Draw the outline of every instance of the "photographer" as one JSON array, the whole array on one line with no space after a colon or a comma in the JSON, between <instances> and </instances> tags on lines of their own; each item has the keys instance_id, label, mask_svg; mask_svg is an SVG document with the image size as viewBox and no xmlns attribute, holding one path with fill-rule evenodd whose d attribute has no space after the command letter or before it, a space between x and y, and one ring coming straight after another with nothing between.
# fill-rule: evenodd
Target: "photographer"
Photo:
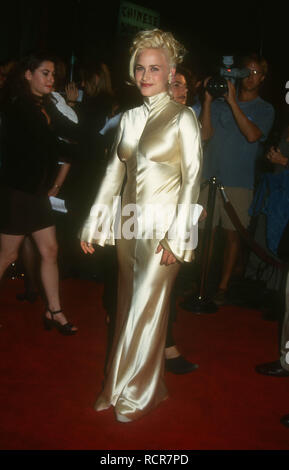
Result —
<instances>
[{"instance_id":1,"label":"photographer","mask_svg":"<svg viewBox=\"0 0 289 470\"><path fill-rule=\"evenodd\" d=\"M210 93L206 89L200 118L202 125L202 135L205 142L203 176L205 180L214 176L224 185L227 194L240 219L243 226L247 227L249 220L248 209L251 203L253 191L255 162L260 150L260 143L266 140L272 126L274 118L274 108L259 96L259 91L267 73L268 67L266 61L255 55L243 58L243 65L250 71L249 75L241 80L237 91L235 85L228 80L227 84L228 90L223 98L214 100ZM213 224L215 228L220 221L225 233L226 242L221 280L214 301L219 304L225 303L228 284L238 256L241 241L238 233L224 209L220 194L217 193ZM200 195L201 204L206 204L208 192L206 188Z\"/></svg>"}]
</instances>

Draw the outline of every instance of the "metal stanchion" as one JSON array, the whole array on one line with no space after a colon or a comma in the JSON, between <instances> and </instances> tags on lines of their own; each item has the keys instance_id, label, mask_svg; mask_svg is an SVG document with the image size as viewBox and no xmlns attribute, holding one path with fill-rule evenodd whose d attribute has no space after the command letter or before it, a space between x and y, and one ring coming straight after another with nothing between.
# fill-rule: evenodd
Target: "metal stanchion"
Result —
<instances>
[{"instance_id":1,"label":"metal stanchion","mask_svg":"<svg viewBox=\"0 0 289 470\"><path fill-rule=\"evenodd\" d=\"M213 219L217 189L219 189L223 200L224 207L234 226L242 238L258 257L267 263L282 270L286 269L286 263L277 260L268 254L264 248L257 244L247 230L243 226L235 210L225 192L224 187L220 182L217 182L216 177L213 177L205 184L209 184L209 190L207 208L207 216L203 236L203 242L201 254L201 269L199 289L199 293L192 297L186 299L181 305L184 309L197 314L208 313L215 313L218 309L217 305L205 295L206 289L206 285L208 278L210 263L210 256L212 236L212 231Z\"/></svg>"},{"instance_id":2,"label":"metal stanchion","mask_svg":"<svg viewBox=\"0 0 289 470\"><path fill-rule=\"evenodd\" d=\"M210 250L212 235L213 218L215 205L217 186L217 182L216 177L212 177L207 184L209 184L209 188L207 208L207 216L204 229L201 256L201 270L199 290L198 294L185 300L181 306L186 310L190 311L197 314L210 313L214 313L218 310L218 306L206 296L206 284L208 277L210 261Z\"/></svg>"}]
</instances>

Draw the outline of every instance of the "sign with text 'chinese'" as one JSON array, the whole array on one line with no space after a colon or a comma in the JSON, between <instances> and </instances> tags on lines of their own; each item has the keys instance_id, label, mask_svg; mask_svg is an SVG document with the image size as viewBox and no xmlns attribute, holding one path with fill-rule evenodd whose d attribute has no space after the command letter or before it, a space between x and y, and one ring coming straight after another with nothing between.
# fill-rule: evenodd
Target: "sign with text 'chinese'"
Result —
<instances>
[{"instance_id":1,"label":"sign with text 'chinese'","mask_svg":"<svg viewBox=\"0 0 289 470\"><path fill-rule=\"evenodd\" d=\"M138 31L142 30L153 29L159 27L160 21L160 14L155 11L127 1L122 1L120 5L118 29L119 34L123 35L127 35L134 34Z\"/></svg>"}]
</instances>

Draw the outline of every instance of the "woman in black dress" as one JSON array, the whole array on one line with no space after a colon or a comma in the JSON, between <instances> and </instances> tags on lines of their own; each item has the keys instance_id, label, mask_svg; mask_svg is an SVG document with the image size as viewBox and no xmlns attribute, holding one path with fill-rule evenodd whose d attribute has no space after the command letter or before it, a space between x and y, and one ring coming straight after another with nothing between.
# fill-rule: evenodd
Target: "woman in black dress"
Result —
<instances>
[{"instance_id":1,"label":"woman in black dress","mask_svg":"<svg viewBox=\"0 0 289 470\"><path fill-rule=\"evenodd\" d=\"M38 248L41 258L41 277L47 301L47 305L43 318L45 329L57 328L59 332L65 335L75 334L77 330L66 318L61 309L59 295L59 278L57 262L57 253L58 249L52 212L48 195L52 188L57 161L65 159L63 146L58 139L49 111L51 109L50 96L54 82L55 65L52 58L45 56L29 56L21 65L19 77L14 90L14 95L4 114L3 158L1 172L0 225L0 279L9 265L17 259L19 248L26 234L31 234Z\"/></svg>"}]
</instances>

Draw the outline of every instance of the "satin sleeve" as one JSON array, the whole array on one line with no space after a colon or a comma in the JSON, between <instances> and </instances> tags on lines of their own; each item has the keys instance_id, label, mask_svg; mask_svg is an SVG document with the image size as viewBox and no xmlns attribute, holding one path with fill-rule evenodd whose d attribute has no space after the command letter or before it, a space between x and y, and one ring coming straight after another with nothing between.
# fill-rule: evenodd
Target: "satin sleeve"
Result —
<instances>
[{"instance_id":1,"label":"satin sleeve","mask_svg":"<svg viewBox=\"0 0 289 470\"><path fill-rule=\"evenodd\" d=\"M101 246L108 245L115 245L115 235L117 231L116 225L120 203L120 195L126 171L126 165L118 158L118 146L121 140L123 134L125 115L123 115L120 121L115 139L112 148L109 162L103 179L89 214L80 233L80 239L89 243L97 244Z\"/></svg>"},{"instance_id":2,"label":"satin sleeve","mask_svg":"<svg viewBox=\"0 0 289 470\"><path fill-rule=\"evenodd\" d=\"M203 208L197 203L199 195L202 164L203 156L200 131L200 126L194 112L188 108L185 108L180 114L178 125L178 134L181 169L181 183L175 215L168 231L160 243L166 249L172 252L177 259L181 262L190 262L194 257L194 250L197 246L198 228L198 220Z\"/></svg>"}]
</instances>

